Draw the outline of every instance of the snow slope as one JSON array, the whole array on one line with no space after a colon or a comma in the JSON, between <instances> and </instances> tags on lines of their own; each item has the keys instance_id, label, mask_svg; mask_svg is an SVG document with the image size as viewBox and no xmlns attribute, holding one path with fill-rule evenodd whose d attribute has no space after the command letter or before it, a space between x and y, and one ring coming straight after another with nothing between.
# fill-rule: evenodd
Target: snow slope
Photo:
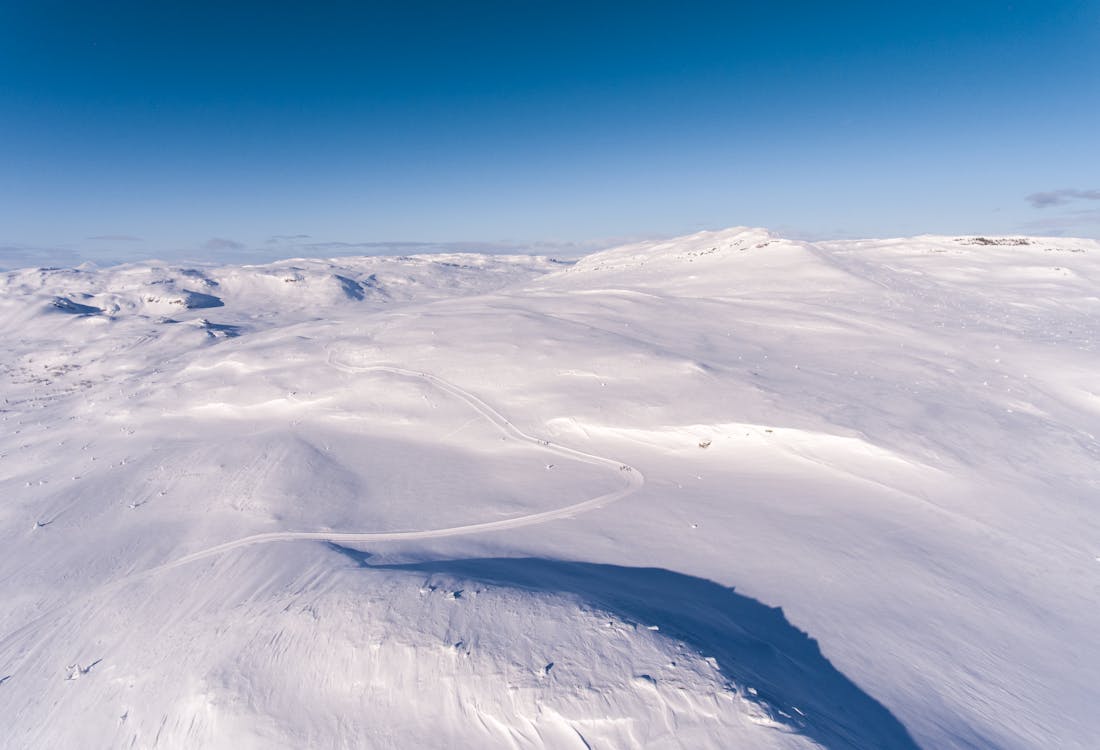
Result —
<instances>
[{"instance_id":1,"label":"snow slope","mask_svg":"<svg viewBox=\"0 0 1100 750\"><path fill-rule=\"evenodd\" d=\"M950 237L808 243L739 228L617 248L564 264L547 258L455 255L288 261L262 266L184 268L153 262L102 269L27 269L0 274L0 599L0 747L414 747L1089 748L1100 733L1100 641L1100 469L1100 243L1073 239Z\"/></svg>"}]
</instances>

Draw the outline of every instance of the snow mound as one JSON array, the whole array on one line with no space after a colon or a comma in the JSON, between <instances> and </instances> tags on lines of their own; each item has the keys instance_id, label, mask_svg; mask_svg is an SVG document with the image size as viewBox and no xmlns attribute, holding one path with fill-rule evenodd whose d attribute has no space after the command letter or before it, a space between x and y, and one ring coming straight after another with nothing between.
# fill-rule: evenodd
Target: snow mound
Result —
<instances>
[{"instance_id":1,"label":"snow mound","mask_svg":"<svg viewBox=\"0 0 1100 750\"><path fill-rule=\"evenodd\" d=\"M55 297L50 304L52 308L64 313L83 316L90 315L97 315L103 312L101 309L93 306L77 303L66 297Z\"/></svg>"},{"instance_id":2,"label":"snow mound","mask_svg":"<svg viewBox=\"0 0 1100 750\"><path fill-rule=\"evenodd\" d=\"M787 244L776 235L765 229L742 227L737 227L719 231L706 231L669 240L646 241L622 246L595 253L581 259L569 272L578 273L607 272L647 268L655 272L679 265L698 262L708 264L727 262L736 256L777 244Z\"/></svg>"},{"instance_id":3,"label":"snow mound","mask_svg":"<svg viewBox=\"0 0 1100 750\"><path fill-rule=\"evenodd\" d=\"M816 257L813 244L788 240L764 229L737 227L719 231L706 231L679 238L630 244L589 255L559 275L571 277L567 283L612 284L676 294L758 294L780 289L789 289L795 284L835 285L844 282L843 276Z\"/></svg>"},{"instance_id":4,"label":"snow mound","mask_svg":"<svg viewBox=\"0 0 1100 750\"><path fill-rule=\"evenodd\" d=\"M342 726L341 742L368 747L463 747L509 745L524 747L797 748L844 740L882 748L915 748L900 724L823 660L815 643L785 622L783 614L721 587L664 571L578 565L531 559L489 559L371 567L363 553L334 546L242 552L187 573L170 573L155 586L145 580L130 584L79 617L63 614L39 627L46 635L27 657L30 677L9 707L23 716L38 716L41 706L64 700L66 721L23 721L7 739L21 746L170 746L301 747L329 735L333 722Z\"/></svg>"}]
</instances>

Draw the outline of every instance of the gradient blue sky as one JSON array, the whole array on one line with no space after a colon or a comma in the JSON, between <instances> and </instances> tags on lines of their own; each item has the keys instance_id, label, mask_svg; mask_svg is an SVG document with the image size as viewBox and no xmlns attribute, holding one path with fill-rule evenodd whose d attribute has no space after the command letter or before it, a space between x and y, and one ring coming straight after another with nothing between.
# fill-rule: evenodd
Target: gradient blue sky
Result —
<instances>
[{"instance_id":1,"label":"gradient blue sky","mask_svg":"<svg viewBox=\"0 0 1100 750\"><path fill-rule=\"evenodd\" d=\"M134 258L260 258L434 247L584 249L622 238L670 235L739 224L760 225L798 236L877 236L922 233L1043 233L1100 237L1100 3L1090 0L910 2L486 2L65 2L0 0L0 265Z\"/></svg>"}]
</instances>

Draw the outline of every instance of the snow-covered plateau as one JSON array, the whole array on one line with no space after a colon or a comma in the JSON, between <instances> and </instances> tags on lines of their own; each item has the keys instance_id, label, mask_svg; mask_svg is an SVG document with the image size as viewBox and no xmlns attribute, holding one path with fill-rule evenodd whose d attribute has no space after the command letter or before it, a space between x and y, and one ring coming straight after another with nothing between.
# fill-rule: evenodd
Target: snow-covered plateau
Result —
<instances>
[{"instance_id":1,"label":"snow-covered plateau","mask_svg":"<svg viewBox=\"0 0 1100 750\"><path fill-rule=\"evenodd\" d=\"M569 262L531 256L439 255L293 260L254 266L181 266L153 261L105 268L22 269L0 275L0 748L925 748L1097 748L1100 718L1100 242L1058 238L921 237L893 240L804 242L739 228L620 247Z\"/></svg>"}]
</instances>

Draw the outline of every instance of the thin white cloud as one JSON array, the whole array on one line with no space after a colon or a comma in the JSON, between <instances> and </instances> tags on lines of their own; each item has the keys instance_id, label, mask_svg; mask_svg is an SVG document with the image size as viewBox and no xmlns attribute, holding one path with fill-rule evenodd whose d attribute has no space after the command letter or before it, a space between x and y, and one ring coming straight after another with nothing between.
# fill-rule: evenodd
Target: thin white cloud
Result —
<instances>
[{"instance_id":1,"label":"thin white cloud","mask_svg":"<svg viewBox=\"0 0 1100 750\"><path fill-rule=\"evenodd\" d=\"M530 241L508 240L478 241L443 241L439 242L399 240L395 241L333 241L298 243L281 247L286 250L292 247L306 255L330 254L349 255L360 253L366 255L398 255L448 253L509 254L531 254L576 257L618 245L665 237L663 236L640 236L614 237L577 241L539 240Z\"/></svg>"},{"instance_id":2,"label":"thin white cloud","mask_svg":"<svg viewBox=\"0 0 1100 750\"><path fill-rule=\"evenodd\" d=\"M0 249L0 270L7 270L31 267L49 267L60 266L69 267L80 263L82 259L78 253L68 249L18 245L2 245Z\"/></svg>"},{"instance_id":3,"label":"thin white cloud","mask_svg":"<svg viewBox=\"0 0 1100 750\"><path fill-rule=\"evenodd\" d=\"M1055 236L1081 235L1090 236L1096 236L1095 230L1091 231L1085 228L1100 226L1100 208L1079 210L1040 217L1024 223L1023 227L1029 231L1034 231Z\"/></svg>"},{"instance_id":4,"label":"thin white cloud","mask_svg":"<svg viewBox=\"0 0 1100 750\"><path fill-rule=\"evenodd\" d=\"M88 237L85 239L95 241L120 242L138 242L142 241L142 238L137 236L125 234L110 234L108 235L100 235Z\"/></svg>"}]
</instances>

